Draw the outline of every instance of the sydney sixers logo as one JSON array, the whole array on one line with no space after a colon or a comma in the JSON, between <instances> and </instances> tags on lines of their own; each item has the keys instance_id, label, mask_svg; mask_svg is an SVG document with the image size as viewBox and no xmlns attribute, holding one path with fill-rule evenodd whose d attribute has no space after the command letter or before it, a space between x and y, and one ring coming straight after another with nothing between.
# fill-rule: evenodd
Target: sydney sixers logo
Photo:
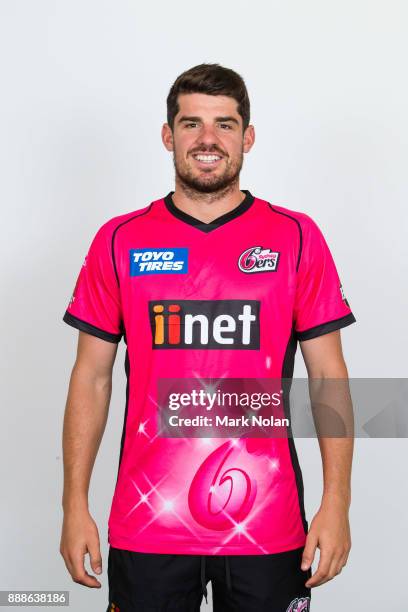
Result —
<instances>
[{"instance_id":1,"label":"sydney sixers logo","mask_svg":"<svg viewBox=\"0 0 408 612\"><path fill-rule=\"evenodd\" d=\"M241 271L247 273L267 272L276 271L277 269L280 253L271 251L271 249L260 246L257 246L246 249L239 257L238 262L238 266Z\"/></svg>"},{"instance_id":2,"label":"sydney sixers logo","mask_svg":"<svg viewBox=\"0 0 408 612\"><path fill-rule=\"evenodd\" d=\"M207 528L220 531L233 528L247 517L254 503L256 495L256 481L252 478L241 467L236 467L239 455L245 451L245 442L236 439L223 444L207 457L198 469L193 479L189 490L188 503L192 515L197 522Z\"/></svg>"},{"instance_id":3,"label":"sydney sixers logo","mask_svg":"<svg viewBox=\"0 0 408 612\"><path fill-rule=\"evenodd\" d=\"M308 597L304 597L306 598L297 598L292 601L288 607L286 612L308 612L309 610L310 598Z\"/></svg>"}]
</instances>

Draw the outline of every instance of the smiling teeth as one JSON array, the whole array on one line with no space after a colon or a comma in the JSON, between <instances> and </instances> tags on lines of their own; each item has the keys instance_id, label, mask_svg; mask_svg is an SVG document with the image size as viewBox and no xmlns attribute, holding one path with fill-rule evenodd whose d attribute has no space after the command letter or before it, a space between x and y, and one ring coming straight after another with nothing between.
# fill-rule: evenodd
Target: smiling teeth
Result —
<instances>
[{"instance_id":1,"label":"smiling teeth","mask_svg":"<svg viewBox=\"0 0 408 612\"><path fill-rule=\"evenodd\" d=\"M196 155L195 157L198 161L210 163L218 160L221 159L220 156L214 155Z\"/></svg>"}]
</instances>

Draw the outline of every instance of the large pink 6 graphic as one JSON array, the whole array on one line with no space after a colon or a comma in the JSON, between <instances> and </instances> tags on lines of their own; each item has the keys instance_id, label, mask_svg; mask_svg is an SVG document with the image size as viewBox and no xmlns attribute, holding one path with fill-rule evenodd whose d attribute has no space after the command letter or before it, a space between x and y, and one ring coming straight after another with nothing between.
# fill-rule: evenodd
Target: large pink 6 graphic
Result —
<instances>
[{"instance_id":1,"label":"large pink 6 graphic","mask_svg":"<svg viewBox=\"0 0 408 612\"><path fill-rule=\"evenodd\" d=\"M225 443L208 456L198 469L193 479L189 490L188 501L191 514L197 522L208 528L216 530L225 530L233 527L247 516L253 505L256 494L256 481L249 476L244 470L238 467L227 467L227 463L233 466L238 456L245 447L244 443L237 439Z\"/></svg>"}]
</instances>

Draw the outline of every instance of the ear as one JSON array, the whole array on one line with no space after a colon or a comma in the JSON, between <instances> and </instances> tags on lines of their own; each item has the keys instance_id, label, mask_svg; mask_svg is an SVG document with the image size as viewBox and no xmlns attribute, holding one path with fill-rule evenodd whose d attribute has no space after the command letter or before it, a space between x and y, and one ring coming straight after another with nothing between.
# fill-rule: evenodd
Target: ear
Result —
<instances>
[{"instance_id":1,"label":"ear","mask_svg":"<svg viewBox=\"0 0 408 612\"><path fill-rule=\"evenodd\" d=\"M253 125L249 125L246 129L244 133L243 144L243 149L244 153L248 153L252 147L255 141L255 130Z\"/></svg>"},{"instance_id":2,"label":"ear","mask_svg":"<svg viewBox=\"0 0 408 612\"><path fill-rule=\"evenodd\" d=\"M162 127L161 133L162 141L165 147L168 151L172 151L174 150L173 141L173 134L171 129L168 123L164 123Z\"/></svg>"}]
</instances>

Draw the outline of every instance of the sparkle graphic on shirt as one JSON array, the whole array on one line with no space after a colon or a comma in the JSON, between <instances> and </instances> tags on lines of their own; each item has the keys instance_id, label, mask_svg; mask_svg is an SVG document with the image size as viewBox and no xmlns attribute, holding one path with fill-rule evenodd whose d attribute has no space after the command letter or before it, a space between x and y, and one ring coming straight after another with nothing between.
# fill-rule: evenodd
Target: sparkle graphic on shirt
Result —
<instances>
[{"instance_id":1,"label":"sparkle graphic on shirt","mask_svg":"<svg viewBox=\"0 0 408 612\"><path fill-rule=\"evenodd\" d=\"M241 534L261 550L263 554L267 554L267 550L255 540L250 533L248 533L247 529L251 522L253 522L256 516L267 508L269 508L272 502L270 498L274 497L270 495L264 498L262 502L258 500L258 504L253 508L249 517L243 521L239 522L235 522L233 532L224 539L219 547L215 548L213 554L217 554L216 551L219 550L221 551L225 545L229 543L234 537L238 537L238 542L241 543Z\"/></svg>"},{"instance_id":2,"label":"sparkle graphic on shirt","mask_svg":"<svg viewBox=\"0 0 408 612\"><path fill-rule=\"evenodd\" d=\"M162 437L161 434L165 429L164 424L162 428L157 427L157 429L156 433L152 436L148 435L145 430L145 425L148 421L148 420L144 422L143 427L143 433L149 438L149 444L151 444L158 438ZM158 404L154 397L150 396L149 394L148 399L155 405L156 409L156 414L160 413L161 410L162 412L162 407ZM192 443L189 438L183 438L183 439L190 447Z\"/></svg>"},{"instance_id":3,"label":"sparkle graphic on shirt","mask_svg":"<svg viewBox=\"0 0 408 612\"><path fill-rule=\"evenodd\" d=\"M149 496L154 492L154 488L151 488L147 493L143 493L132 478L131 482L138 492L140 496L140 498L138 501L131 509L126 515L125 518L127 518L142 504L147 504L152 511L154 511L154 508L149 501ZM165 474L161 479L158 484L160 484L162 480L166 478Z\"/></svg>"},{"instance_id":4,"label":"sparkle graphic on shirt","mask_svg":"<svg viewBox=\"0 0 408 612\"><path fill-rule=\"evenodd\" d=\"M159 491L158 486L168 475L164 475L156 485L153 485L145 472L141 472L151 488L150 491L154 491L161 501L161 509L157 510L150 508L154 514L151 520L144 524L142 528L136 532L140 534L143 531L159 518L164 512L171 512L184 527L193 534L195 538L199 539L197 535L187 522L182 519L182 518L176 510L176 506L175 502L179 497L184 496L186 487L179 491L177 495L171 500L166 499Z\"/></svg>"},{"instance_id":5,"label":"sparkle graphic on shirt","mask_svg":"<svg viewBox=\"0 0 408 612\"><path fill-rule=\"evenodd\" d=\"M204 541L201 532L197 531L195 526L184 519L181 513L190 484L186 481L186 486L169 497L169 488L165 482L170 474L164 474L154 485L146 474L143 470L142 474L148 486L139 487L133 479L131 481L137 493L138 498L136 502L124 517L127 519L142 506L148 507L151 513L151 517L136 533L141 533L166 514L170 514L174 518L193 535L194 539L199 543ZM268 551L252 536L250 527L255 517L270 504L270 498L263 503L258 501L256 508L252 509L250 517L236 521L224 508L221 513L230 521L232 526L219 546L215 546L212 550L212 554L215 554L235 538L240 544L244 539L258 548L263 555ZM147 419L139 424L137 433L144 436L148 445L152 444L162 433L164 428L158 428L153 419ZM197 448L197 445L210 449L219 444L218 439L210 438L193 439L181 438L177 443L190 448ZM195 376L203 389L207 392L216 392L217 382L223 378L211 380L211 384L207 384L195 371ZM268 467L271 472L279 472L279 462L276 458L268 459ZM239 438L232 438L228 440L231 447L238 447L243 441ZM215 486L211 486L209 492L216 498L221 499L220 492ZM153 397L149 395L149 400L155 404L156 408L160 411L160 406Z\"/></svg>"},{"instance_id":6,"label":"sparkle graphic on shirt","mask_svg":"<svg viewBox=\"0 0 408 612\"><path fill-rule=\"evenodd\" d=\"M264 552L264 548L258 544L256 540L248 533L247 528L247 524L250 520L246 520L242 522L235 522L230 516L229 518L234 524L231 534L226 537L222 542L220 548L224 546L234 538L238 535L238 540L241 544L241 535L247 539L253 544L257 546Z\"/></svg>"},{"instance_id":7,"label":"sparkle graphic on shirt","mask_svg":"<svg viewBox=\"0 0 408 612\"><path fill-rule=\"evenodd\" d=\"M142 433L147 437L149 437L145 429L146 423L147 425L148 420L145 421L141 423L140 424L138 428L138 433Z\"/></svg>"},{"instance_id":8,"label":"sparkle graphic on shirt","mask_svg":"<svg viewBox=\"0 0 408 612\"><path fill-rule=\"evenodd\" d=\"M162 516L167 513L171 514L180 524L189 531L198 543L203 542L200 532L195 529L193 525L189 525L180 514L178 504L179 497L182 504L190 484L188 481L185 487L178 491L178 493L170 498L166 494L165 480L168 478L168 474L164 474L154 485L145 472L141 472L149 488L143 487L143 491L132 479L132 483L137 493L138 497L137 501L125 516L127 518L142 505L148 506L151 512L151 519L144 524L136 533L140 534ZM270 503L270 499L258 504L253 510L250 517L245 520L235 521L225 509L223 513L230 521L233 526L218 548L217 546L213 548L213 554L235 538L241 543L243 539L247 540L259 549L263 555L268 551L261 545L257 541L252 535L250 531L250 526L255 517ZM236 446L241 442L237 439L230 440L231 445ZM188 445L187 439L181 439L182 443ZM217 495L216 488L213 488L213 494Z\"/></svg>"},{"instance_id":9,"label":"sparkle graphic on shirt","mask_svg":"<svg viewBox=\"0 0 408 612\"><path fill-rule=\"evenodd\" d=\"M214 444L214 440L211 438L204 438L200 439L201 446L207 446L212 447Z\"/></svg>"},{"instance_id":10,"label":"sparkle graphic on shirt","mask_svg":"<svg viewBox=\"0 0 408 612\"><path fill-rule=\"evenodd\" d=\"M189 482L174 496L168 497L168 488L164 483L169 474L164 474L156 484L152 483L146 473L142 472L149 488L143 487L143 491L132 479L132 483L138 493L138 500L126 515L126 519L142 505L148 506L151 512L151 518L137 531L138 535L158 520L165 514L170 514L184 527L192 534L198 543L203 541L195 527L184 520L180 512L190 484ZM244 538L258 548L264 554L268 553L266 549L251 535L250 526L254 519L270 502L270 498L263 503L258 502L256 508L252 509L251 515L244 520L235 521L226 510L222 510L222 514L229 520L232 526L220 546L213 548L213 554L235 538L240 544ZM211 438L205 438L194 440L187 438L178 439L179 444L189 447L198 445L211 448L217 445L218 441ZM149 445L153 443L161 434L162 428L153 435L149 434L149 421L154 428L152 420L148 419L140 423L138 433L145 436ZM279 471L279 461L271 458L268 463L271 471ZM238 438L233 438L228 440L231 447L238 447L243 442ZM213 485L209 491L220 500L220 492ZM210 386L205 384L203 380L198 378L203 388L208 390ZM150 400L160 409L154 398L150 396ZM181 498L181 507L178 506L178 498Z\"/></svg>"},{"instance_id":11,"label":"sparkle graphic on shirt","mask_svg":"<svg viewBox=\"0 0 408 612\"><path fill-rule=\"evenodd\" d=\"M175 495L173 490L169 496L170 491L165 481L169 474L165 474L153 485L146 473L141 473L149 487L138 487L136 483L132 481L138 495L138 500L126 515L126 519L142 505L149 508L151 516L136 533L140 534L158 520L163 519L164 515L171 515L182 526L190 532L198 544L206 541L194 524L189 524L188 518L184 521L184 502L190 483L186 481L186 486ZM263 503L258 500L256 507L252 509L251 514L245 519L234 520L225 509L221 512L230 522L232 526L220 544L212 548L212 554L216 554L233 540L241 544L244 540L249 542L263 554L267 554L267 549L262 546L251 533L251 525L254 525L254 518L270 504L270 497ZM153 436L153 431L157 426L153 419L148 419L140 423L137 433L146 437L146 442L149 446L161 435L162 429L158 429ZM178 440L178 444L191 448L203 447L211 449L219 445L218 439L210 438L193 439L184 438ZM264 454L267 469L272 473L280 471L280 465L277 458L269 458ZM209 386L195 372L197 380L206 391L215 390L214 379ZM228 443L234 448L243 443L239 438L231 438ZM213 486L208 490L214 497L220 499L220 491ZM149 400L155 403L156 408L160 410L159 404L150 395Z\"/></svg>"},{"instance_id":12,"label":"sparkle graphic on shirt","mask_svg":"<svg viewBox=\"0 0 408 612\"><path fill-rule=\"evenodd\" d=\"M268 462L270 470L276 471L280 471L279 469L280 463L279 465L279 460L275 458L271 459L268 459Z\"/></svg>"}]
</instances>

